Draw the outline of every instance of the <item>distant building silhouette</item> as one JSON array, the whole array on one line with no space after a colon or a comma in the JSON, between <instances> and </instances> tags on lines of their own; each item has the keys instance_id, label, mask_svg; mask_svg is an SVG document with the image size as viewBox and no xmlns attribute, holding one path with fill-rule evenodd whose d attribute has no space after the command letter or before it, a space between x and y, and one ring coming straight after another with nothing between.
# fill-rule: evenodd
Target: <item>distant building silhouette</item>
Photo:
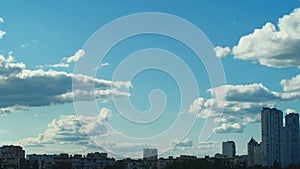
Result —
<instances>
[{"instance_id":1,"label":"distant building silhouette","mask_svg":"<svg viewBox=\"0 0 300 169\"><path fill-rule=\"evenodd\" d=\"M21 148L23 147L10 145L6 145L1 147L0 148L0 168L7 169L24 169L26 168L25 151Z\"/></svg>"},{"instance_id":2,"label":"distant building silhouette","mask_svg":"<svg viewBox=\"0 0 300 169\"><path fill-rule=\"evenodd\" d=\"M222 145L222 155L228 158L232 158L235 157L236 153L236 150L234 141L226 141L228 142L223 142Z\"/></svg>"},{"instance_id":3,"label":"distant building silhouette","mask_svg":"<svg viewBox=\"0 0 300 169\"><path fill-rule=\"evenodd\" d=\"M252 167L261 165L261 147L260 145L255 139L251 138L252 139L248 142L247 146L248 152L247 161L247 165L248 167Z\"/></svg>"},{"instance_id":4,"label":"distant building silhouette","mask_svg":"<svg viewBox=\"0 0 300 169\"><path fill-rule=\"evenodd\" d=\"M144 148L143 151L143 159L146 160L157 160L158 158L158 150L155 148Z\"/></svg>"},{"instance_id":5,"label":"distant building silhouette","mask_svg":"<svg viewBox=\"0 0 300 169\"><path fill-rule=\"evenodd\" d=\"M42 154L44 155L39 155L35 154L27 155L27 163L28 169L81 169L103 169L110 166L115 166L116 162L114 158L109 158L106 153L102 153L96 152L94 153L89 153L85 156L84 156L80 154L76 154L72 156L70 156L67 154L52 155Z\"/></svg>"}]
</instances>

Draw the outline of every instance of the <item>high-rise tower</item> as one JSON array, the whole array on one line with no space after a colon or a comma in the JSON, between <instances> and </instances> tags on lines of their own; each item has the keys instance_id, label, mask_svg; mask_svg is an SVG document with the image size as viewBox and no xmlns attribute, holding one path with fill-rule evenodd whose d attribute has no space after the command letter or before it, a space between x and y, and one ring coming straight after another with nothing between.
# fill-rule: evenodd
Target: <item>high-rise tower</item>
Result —
<instances>
[{"instance_id":1,"label":"high-rise tower","mask_svg":"<svg viewBox=\"0 0 300 169\"><path fill-rule=\"evenodd\" d=\"M262 141L261 145L262 155L262 165L264 166L268 166L268 167L272 166L275 161L282 163L283 141L283 114L281 110L277 110L276 108L263 108L261 112L261 119Z\"/></svg>"},{"instance_id":2,"label":"high-rise tower","mask_svg":"<svg viewBox=\"0 0 300 169\"><path fill-rule=\"evenodd\" d=\"M290 113L285 116L285 140L285 161L286 165L291 164L291 163L296 164L300 162L300 155L299 131L299 114L294 113Z\"/></svg>"}]
</instances>

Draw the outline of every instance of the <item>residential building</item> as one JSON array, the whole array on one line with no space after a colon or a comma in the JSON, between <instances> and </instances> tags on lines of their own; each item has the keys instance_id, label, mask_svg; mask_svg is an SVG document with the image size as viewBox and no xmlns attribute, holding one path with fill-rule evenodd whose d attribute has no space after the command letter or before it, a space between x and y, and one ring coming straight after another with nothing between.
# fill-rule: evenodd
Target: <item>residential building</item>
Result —
<instances>
[{"instance_id":1,"label":"residential building","mask_svg":"<svg viewBox=\"0 0 300 169\"><path fill-rule=\"evenodd\" d=\"M222 155L228 158L232 158L235 157L236 153L236 149L234 141L226 141L228 142L223 142L222 145Z\"/></svg>"},{"instance_id":2,"label":"residential building","mask_svg":"<svg viewBox=\"0 0 300 169\"><path fill-rule=\"evenodd\" d=\"M284 151L283 130L283 114L281 110L277 110L276 108L263 108L261 111L261 124L262 138L261 149L262 165L264 166L268 166L268 167L272 166L275 161L279 163L282 163L282 158L284 157L282 153Z\"/></svg>"},{"instance_id":3,"label":"residential building","mask_svg":"<svg viewBox=\"0 0 300 169\"><path fill-rule=\"evenodd\" d=\"M248 167L252 167L261 165L261 148L259 143L253 138L250 138L252 139L248 142L247 146L248 152L247 161L247 165Z\"/></svg>"},{"instance_id":4,"label":"residential building","mask_svg":"<svg viewBox=\"0 0 300 169\"><path fill-rule=\"evenodd\" d=\"M163 169L167 167L168 165L172 165L175 161L176 159L172 157L174 156L169 156L168 158L164 158L162 157L158 159L158 165L157 163L158 169Z\"/></svg>"},{"instance_id":5,"label":"residential building","mask_svg":"<svg viewBox=\"0 0 300 169\"><path fill-rule=\"evenodd\" d=\"M158 150L155 148L144 148L143 151L143 159L146 160L157 160L158 156Z\"/></svg>"},{"instance_id":6,"label":"residential building","mask_svg":"<svg viewBox=\"0 0 300 169\"><path fill-rule=\"evenodd\" d=\"M27 165L28 169L33 169L37 168L46 169L52 169L53 162L54 158L54 155L50 155L44 154L40 155L36 154L26 155Z\"/></svg>"},{"instance_id":7,"label":"residential building","mask_svg":"<svg viewBox=\"0 0 300 169\"><path fill-rule=\"evenodd\" d=\"M0 168L9 169L24 169L26 168L25 151L21 148L23 147L10 145L6 145L1 147L0 148L0 164L1 164Z\"/></svg>"},{"instance_id":8,"label":"residential building","mask_svg":"<svg viewBox=\"0 0 300 169\"><path fill-rule=\"evenodd\" d=\"M53 169L63 169L61 168L67 169L71 169L72 167L72 165L68 154L62 153L58 155L54 155L53 165Z\"/></svg>"},{"instance_id":9,"label":"residential building","mask_svg":"<svg viewBox=\"0 0 300 169\"><path fill-rule=\"evenodd\" d=\"M285 137L284 135L285 141L285 163L284 167L285 166L289 164L298 164L300 161L300 151L299 129L299 114L295 113L290 113L285 116L285 127L284 131Z\"/></svg>"}]
</instances>

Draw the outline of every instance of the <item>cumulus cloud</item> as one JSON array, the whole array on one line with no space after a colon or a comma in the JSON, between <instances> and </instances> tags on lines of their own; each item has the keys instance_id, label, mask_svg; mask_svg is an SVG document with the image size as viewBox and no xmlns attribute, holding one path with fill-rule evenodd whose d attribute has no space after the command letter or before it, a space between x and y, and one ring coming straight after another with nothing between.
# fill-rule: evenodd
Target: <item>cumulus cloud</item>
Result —
<instances>
[{"instance_id":1,"label":"cumulus cloud","mask_svg":"<svg viewBox=\"0 0 300 169\"><path fill-rule=\"evenodd\" d=\"M211 89L210 90L211 93L215 98L218 93L222 91L226 91L226 97L228 101L233 101L252 102L262 102L272 100L282 99L280 95L280 93L272 91L271 91L262 84L260 83L254 83L256 84L242 85L225 85Z\"/></svg>"},{"instance_id":2,"label":"cumulus cloud","mask_svg":"<svg viewBox=\"0 0 300 169\"><path fill-rule=\"evenodd\" d=\"M238 133L242 132L245 126L251 123L258 122L260 121L260 112L262 107L272 107L274 103L285 101L289 101L300 98L299 92L295 92L289 93L287 92L283 93L277 92L270 90L261 83L253 83L255 84L239 85L225 85L209 89L208 91L212 94L212 98L208 99L200 98L196 99L190 107L193 112L198 112L198 118L213 118L215 123L219 123L218 127L214 128L214 132L219 133ZM224 95L228 96L226 100L220 99Z\"/></svg>"},{"instance_id":3,"label":"cumulus cloud","mask_svg":"<svg viewBox=\"0 0 300 169\"><path fill-rule=\"evenodd\" d=\"M63 61L66 61L67 63L76 62L85 55L85 51L83 49L79 49L75 54L75 55L68 57L63 59Z\"/></svg>"},{"instance_id":4,"label":"cumulus cloud","mask_svg":"<svg viewBox=\"0 0 300 169\"><path fill-rule=\"evenodd\" d=\"M131 95L127 92L119 91L120 88L128 88L132 87L131 82L114 82L78 74L68 73L67 72L50 70L46 71L41 69L33 70L26 69L25 64L15 62L11 54L6 58L0 54L0 81L1 79L0 88L0 108L6 112L11 109L8 108L16 105L25 107L36 106L46 106L52 104L61 104L73 102L73 97L80 98L81 101L86 101L94 99L106 100L110 100L113 95L117 97L127 96ZM80 88L72 91L72 80L80 84ZM90 89L92 84L94 88Z\"/></svg>"},{"instance_id":5,"label":"cumulus cloud","mask_svg":"<svg viewBox=\"0 0 300 169\"><path fill-rule=\"evenodd\" d=\"M231 49L228 47L224 47L218 46L214 48L214 50L216 54L216 56L220 58L225 57L231 53Z\"/></svg>"},{"instance_id":6,"label":"cumulus cloud","mask_svg":"<svg viewBox=\"0 0 300 169\"><path fill-rule=\"evenodd\" d=\"M4 38L2 37L7 33L5 31L1 30L0 31L0 39Z\"/></svg>"},{"instance_id":7,"label":"cumulus cloud","mask_svg":"<svg viewBox=\"0 0 300 169\"><path fill-rule=\"evenodd\" d=\"M112 114L111 110L106 108L102 108L98 116L97 117L97 121L102 122L100 121L107 120L112 116Z\"/></svg>"},{"instance_id":8,"label":"cumulus cloud","mask_svg":"<svg viewBox=\"0 0 300 169\"><path fill-rule=\"evenodd\" d=\"M61 116L60 119L55 119L49 123L46 130L41 134L36 137L23 139L18 141L18 143L26 147L42 147L50 145L72 145L83 146L88 148L89 146L94 147L96 146L94 142L90 139L88 135L93 136L97 135L98 136L106 135L108 131L104 124L102 123L104 119L99 119L93 116L78 116L69 115L67 116ZM102 108L99 115L104 112L111 111L106 108Z\"/></svg>"},{"instance_id":9,"label":"cumulus cloud","mask_svg":"<svg viewBox=\"0 0 300 169\"><path fill-rule=\"evenodd\" d=\"M206 155L214 155L216 152L216 150L220 149L220 143L216 141L206 141L204 142L195 143L191 146L176 146L170 151L164 154L165 156L169 155L176 156L182 155L182 151L183 152L188 155L192 154L193 155L200 157L202 156L202 157Z\"/></svg>"},{"instance_id":10,"label":"cumulus cloud","mask_svg":"<svg viewBox=\"0 0 300 169\"><path fill-rule=\"evenodd\" d=\"M85 51L83 49L79 49L73 56L68 57L64 57L60 63L53 64L39 65L38 68L64 68L68 68L72 62L76 62L85 55ZM22 44L24 45L20 47L25 47L29 45L27 44Z\"/></svg>"},{"instance_id":11,"label":"cumulus cloud","mask_svg":"<svg viewBox=\"0 0 300 169\"><path fill-rule=\"evenodd\" d=\"M85 153L100 150L98 149L104 150L110 152L119 152L112 155L117 156L122 155L128 157L140 157L142 149L146 147L151 147L151 145L147 144L132 142L117 142L114 140L108 140L104 137L112 133L110 132L102 122L100 123L96 121L96 117L87 117L63 116L59 119L53 120L48 126L48 128L41 134L36 137L30 138L22 139L13 144L21 145L26 148L27 147L33 147L40 148L35 151L41 151L41 149L44 154L46 148L49 153L53 153L57 152L57 148L60 148L58 152L59 154L63 148L63 150L73 154L83 152L81 153ZM100 143L97 140L99 137L104 141ZM72 148L69 150L65 147L68 146Z\"/></svg>"},{"instance_id":12,"label":"cumulus cloud","mask_svg":"<svg viewBox=\"0 0 300 169\"><path fill-rule=\"evenodd\" d=\"M285 79L281 80L281 82L280 83L282 87L285 92L289 92L300 91L300 74L290 79Z\"/></svg>"},{"instance_id":13,"label":"cumulus cloud","mask_svg":"<svg viewBox=\"0 0 300 169\"><path fill-rule=\"evenodd\" d=\"M241 37L238 44L232 50L235 59L250 60L257 61L262 65L279 68L297 66L297 68L300 64L300 47L300 8L297 8L291 13L280 18L279 18L277 26L272 23L266 23L262 28L256 29L251 34Z\"/></svg>"},{"instance_id":14,"label":"cumulus cloud","mask_svg":"<svg viewBox=\"0 0 300 169\"><path fill-rule=\"evenodd\" d=\"M0 39L4 38L2 37L7 33L5 31L1 30L0 31ZM0 23L3 23L4 22L3 18L0 18Z\"/></svg>"},{"instance_id":15,"label":"cumulus cloud","mask_svg":"<svg viewBox=\"0 0 300 169\"><path fill-rule=\"evenodd\" d=\"M204 102L205 102L204 98L198 98L197 99L196 98L192 104L191 106L190 104L189 112L192 113L198 113L198 111L200 111L203 106Z\"/></svg>"},{"instance_id":16,"label":"cumulus cloud","mask_svg":"<svg viewBox=\"0 0 300 169\"><path fill-rule=\"evenodd\" d=\"M192 147L193 145L193 141L188 138L184 138L186 139L180 140L176 139L175 142L176 147Z\"/></svg>"},{"instance_id":17,"label":"cumulus cloud","mask_svg":"<svg viewBox=\"0 0 300 169\"><path fill-rule=\"evenodd\" d=\"M217 133L242 133L244 128L244 126L238 123L224 123L214 129L214 132Z\"/></svg>"},{"instance_id":18,"label":"cumulus cloud","mask_svg":"<svg viewBox=\"0 0 300 169\"><path fill-rule=\"evenodd\" d=\"M84 56L86 52L82 49L80 49L72 56L68 57L64 57L61 61L60 63L52 64L48 64L42 65L36 66L41 69L46 68L66 68L70 67L70 64L74 62L76 62ZM93 71L97 71L99 69L103 69L101 68L111 65L107 62L103 63L101 63L98 67L94 68ZM25 44L20 47L26 47L30 44L25 43L27 44Z\"/></svg>"}]
</instances>

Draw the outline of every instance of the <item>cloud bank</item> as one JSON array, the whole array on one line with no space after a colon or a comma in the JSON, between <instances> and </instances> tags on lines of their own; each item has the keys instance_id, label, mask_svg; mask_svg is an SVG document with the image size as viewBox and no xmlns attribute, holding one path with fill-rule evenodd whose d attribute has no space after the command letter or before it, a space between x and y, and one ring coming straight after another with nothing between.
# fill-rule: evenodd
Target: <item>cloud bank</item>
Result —
<instances>
[{"instance_id":1,"label":"cloud bank","mask_svg":"<svg viewBox=\"0 0 300 169\"><path fill-rule=\"evenodd\" d=\"M82 97L83 102L95 98L103 101L110 100L113 95L116 97L128 96L131 94L118 90L121 88L128 88L132 87L131 82L114 82L78 74L69 73L61 71L49 70L46 71L41 69L33 70L26 69L26 64L15 62L11 54L6 58L2 55L0 55L0 81L1 79L0 88L0 113L10 112L12 110L22 107L30 107L47 106L53 104L64 104L73 102L73 97ZM72 80L75 80L83 86L82 88L72 92ZM88 89L92 83L95 85L95 90Z\"/></svg>"},{"instance_id":2,"label":"cloud bank","mask_svg":"<svg viewBox=\"0 0 300 169\"><path fill-rule=\"evenodd\" d=\"M282 92L282 93L269 90L269 89L260 83L253 83L255 84L239 85L225 85L214 88L207 90L212 94L212 98L208 99L200 98L196 99L190 107L190 112L198 113L198 117L203 119L210 118L214 118L215 122L220 123L214 130L215 133L241 133L247 124L261 121L260 120L260 112L262 107L273 107L274 103L286 102L300 99L300 88L297 88L297 90L285 90L288 92ZM219 99L220 92L223 96L225 93L227 97L226 101ZM283 80L284 82L289 80ZM222 109L224 104L224 110Z\"/></svg>"}]
</instances>

